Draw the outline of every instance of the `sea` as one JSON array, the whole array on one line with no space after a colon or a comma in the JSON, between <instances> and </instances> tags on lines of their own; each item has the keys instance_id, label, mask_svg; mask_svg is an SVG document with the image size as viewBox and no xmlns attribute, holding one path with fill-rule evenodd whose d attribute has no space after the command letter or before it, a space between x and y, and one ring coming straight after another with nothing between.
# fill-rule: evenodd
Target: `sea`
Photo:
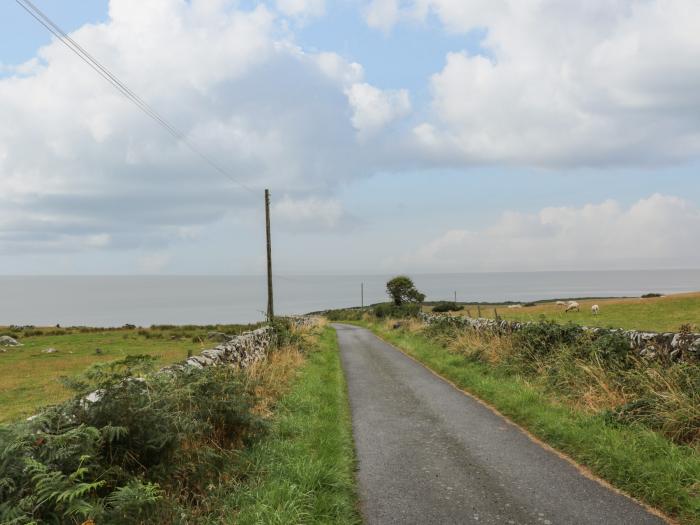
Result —
<instances>
[{"instance_id":1,"label":"sea","mask_svg":"<svg viewBox=\"0 0 700 525\"><path fill-rule=\"evenodd\" d=\"M0 276L0 325L71 326L121 326L127 323L142 326L157 324L179 324L253 323L264 319L267 299L265 276ZM453 300L475 302L527 301L562 298L639 296L646 293L676 293L700 290L700 270L634 270L630 271L563 271L484 273L428 274L411 275L418 289L425 293L427 300ZM281 275L274 278L274 305L276 314L301 314L325 309L366 305L387 300L385 285L390 275Z\"/></svg>"}]
</instances>

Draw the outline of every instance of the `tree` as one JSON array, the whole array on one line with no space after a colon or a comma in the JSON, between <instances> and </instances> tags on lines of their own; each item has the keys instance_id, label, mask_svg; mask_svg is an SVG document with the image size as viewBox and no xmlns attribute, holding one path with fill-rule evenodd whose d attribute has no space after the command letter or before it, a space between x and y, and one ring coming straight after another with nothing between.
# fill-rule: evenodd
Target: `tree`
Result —
<instances>
[{"instance_id":1,"label":"tree","mask_svg":"<svg viewBox=\"0 0 700 525\"><path fill-rule=\"evenodd\" d=\"M400 306L406 302L421 302L425 299L425 295L418 291L410 278L406 276L397 276L387 282L387 292L394 302L395 306Z\"/></svg>"}]
</instances>

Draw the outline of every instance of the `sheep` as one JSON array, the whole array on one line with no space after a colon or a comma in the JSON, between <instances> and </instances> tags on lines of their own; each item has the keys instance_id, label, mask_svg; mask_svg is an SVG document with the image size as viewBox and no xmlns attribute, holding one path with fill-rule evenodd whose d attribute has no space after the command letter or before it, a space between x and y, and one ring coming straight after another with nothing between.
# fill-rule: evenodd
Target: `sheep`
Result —
<instances>
[{"instance_id":1,"label":"sheep","mask_svg":"<svg viewBox=\"0 0 700 525\"><path fill-rule=\"evenodd\" d=\"M520 304L514 304L512 305L508 305L509 310L510 309L513 309L522 308L522 305Z\"/></svg>"},{"instance_id":2,"label":"sheep","mask_svg":"<svg viewBox=\"0 0 700 525\"><path fill-rule=\"evenodd\" d=\"M567 303L564 301L559 300L558 302L557 300L555 304L558 306L567 306Z\"/></svg>"},{"instance_id":3,"label":"sheep","mask_svg":"<svg viewBox=\"0 0 700 525\"><path fill-rule=\"evenodd\" d=\"M593 315L598 315L600 310L599 305L595 304L593 306L592 304L591 310Z\"/></svg>"},{"instance_id":4,"label":"sheep","mask_svg":"<svg viewBox=\"0 0 700 525\"><path fill-rule=\"evenodd\" d=\"M566 307L565 312L566 313L576 310L578 312L580 312L580 307L579 303L574 301L570 301Z\"/></svg>"}]
</instances>

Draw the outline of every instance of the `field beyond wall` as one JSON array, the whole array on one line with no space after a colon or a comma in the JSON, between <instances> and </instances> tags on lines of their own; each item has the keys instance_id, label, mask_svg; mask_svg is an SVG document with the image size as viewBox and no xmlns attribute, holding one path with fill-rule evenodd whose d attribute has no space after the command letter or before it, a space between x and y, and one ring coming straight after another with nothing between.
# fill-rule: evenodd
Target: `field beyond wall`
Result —
<instances>
[{"instance_id":1,"label":"field beyond wall","mask_svg":"<svg viewBox=\"0 0 700 525\"><path fill-rule=\"evenodd\" d=\"M497 305L481 306L481 317L494 318L494 307L499 316L507 320L528 321L538 321L543 318L565 323L570 321L582 325L664 332L677 332L682 324L690 324L697 332L700 328L700 292L670 295L654 298L592 299L578 300L581 307L579 312L564 313L564 307L556 305L554 301L537 303L533 306L524 306L520 308L510 308L506 305ZM455 314L476 316L478 309L477 304L459 303L464 305L464 310ZM600 305L600 315L593 315L590 308L594 304ZM426 311L431 311L432 307L426 307Z\"/></svg>"}]
</instances>

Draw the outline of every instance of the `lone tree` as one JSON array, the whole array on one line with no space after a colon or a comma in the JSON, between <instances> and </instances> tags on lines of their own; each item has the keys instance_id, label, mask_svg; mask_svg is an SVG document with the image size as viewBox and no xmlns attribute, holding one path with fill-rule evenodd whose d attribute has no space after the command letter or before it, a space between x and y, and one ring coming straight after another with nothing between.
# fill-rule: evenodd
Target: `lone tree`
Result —
<instances>
[{"instance_id":1,"label":"lone tree","mask_svg":"<svg viewBox=\"0 0 700 525\"><path fill-rule=\"evenodd\" d=\"M406 276L397 276L387 282L387 292L393 300L396 306L400 306L404 303L409 302L421 302L425 299L425 295L417 290L412 280Z\"/></svg>"}]
</instances>

